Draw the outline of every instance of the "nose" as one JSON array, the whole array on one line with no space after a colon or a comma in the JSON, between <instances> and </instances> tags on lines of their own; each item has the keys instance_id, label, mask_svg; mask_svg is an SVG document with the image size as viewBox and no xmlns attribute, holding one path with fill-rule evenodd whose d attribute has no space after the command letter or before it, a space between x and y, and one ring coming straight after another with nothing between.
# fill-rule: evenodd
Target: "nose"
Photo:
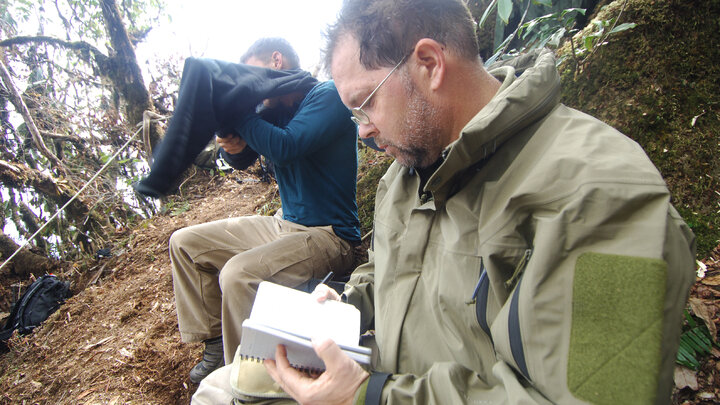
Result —
<instances>
[{"instance_id":1,"label":"nose","mask_svg":"<svg viewBox=\"0 0 720 405\"><path fill-rule=\"evenodd\" d=\"M378 131L376 127L372 123L367 125L362 125L362 124L358 126L358 135L363 143L369 147L378 151L384 152L384 150L377 146L375 141L375 137Z\"/></svg>"},{"instance_id":2,"label":"nose","mask_svg":"<svg viewBox=\"0 0 720 405\"><path fill-rule=\"evenodd\" d=\"M372 122L368 124L359 124L358 127L358 134L361 139L365 139L373 137L378 133L377 129Z\"/></svg>"}]
</instances>

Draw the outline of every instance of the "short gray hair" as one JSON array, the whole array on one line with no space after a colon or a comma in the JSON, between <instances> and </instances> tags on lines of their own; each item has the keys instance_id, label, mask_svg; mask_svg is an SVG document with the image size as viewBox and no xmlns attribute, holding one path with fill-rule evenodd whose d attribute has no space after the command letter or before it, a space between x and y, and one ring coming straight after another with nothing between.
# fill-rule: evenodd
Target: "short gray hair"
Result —
<instances>
[{"instance_id":1,"label":"short gray hair","mask_svg":"<svg viewBox=\"0 0 720 405\"><path fill-rule=\"evenodd\" d=\"M375 69L385 66L392 66L396 64L413 49L414 45L422 38L429 38L435 40L453 50L456 54L469 59L479 58L479 49L475 29L475 23L465 3L461 0L346 0L335 23L329 27L326 33L327 43L324 51L325 61L325 68L329 71L332 61L332 55L341 37L348 34L359 42L360 52L360 64L367 69Z\"/></svg>"}]
</instances>

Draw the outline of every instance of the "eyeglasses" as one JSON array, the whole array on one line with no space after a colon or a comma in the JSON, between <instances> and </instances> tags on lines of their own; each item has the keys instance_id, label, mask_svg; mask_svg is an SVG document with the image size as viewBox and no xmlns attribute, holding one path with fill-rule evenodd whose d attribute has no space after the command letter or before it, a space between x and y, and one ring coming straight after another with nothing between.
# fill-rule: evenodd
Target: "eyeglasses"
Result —
<instances>
[{"instance_id":1,"label":"eyeglasses","mask_svg":"<svg viewBox=\"0 0 720 405\"><path fill-rule=\"evenodd\" d=\"M404 62L407 57L406 54L400 61L387 75L368 96L359 107L351 108L352 115L351 120L358 125L369 125L371 121L366 113L362 109L369 101L378 90L384 83L400 65Z\"/></svg>"}]
</instances>

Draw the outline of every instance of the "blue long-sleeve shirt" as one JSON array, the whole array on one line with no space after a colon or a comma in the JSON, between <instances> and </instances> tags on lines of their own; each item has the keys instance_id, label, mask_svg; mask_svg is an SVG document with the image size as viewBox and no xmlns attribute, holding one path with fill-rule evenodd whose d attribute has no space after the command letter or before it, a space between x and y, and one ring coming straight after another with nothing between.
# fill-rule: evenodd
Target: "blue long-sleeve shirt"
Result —
<instances>
[{"instance_id":1,"label":"blue long-sleeve shirt","mask_svg":"<svg viewBox=\"0 0 720 405\"><path fill-rule=\"evenodd\" d=\"M356 126L350 119L350 112L342 103L333 82L329 81L318 84L309 91L298 107L296 112L288 122L268 122L256 114L246 115L235 127L235 133L244 139L253 150L269 159L274 165L275 176L279 187L284 219L304 226L322 226L331 225L338 236L351 242L360 242L360 233L356 199L357 153ZM234 155L227 156L232 163Z\"/></svg>"}]
</instances>

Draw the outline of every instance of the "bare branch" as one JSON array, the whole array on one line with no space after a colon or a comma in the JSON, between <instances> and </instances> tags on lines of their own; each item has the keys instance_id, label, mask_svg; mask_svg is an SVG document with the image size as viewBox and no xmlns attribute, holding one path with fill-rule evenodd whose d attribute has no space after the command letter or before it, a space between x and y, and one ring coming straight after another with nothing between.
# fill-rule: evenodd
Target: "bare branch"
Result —
<instances>
[{"instance_id":1,"label":"bare branch","mask_svg":"<svg viewBox=\"0 0 720 405\"><path fill-rule=\"evenodd\" d=\"M41 131L42 135L57 141L65 142L69 142L73 144L80 150L84 150L86 146L86 142L83 139L76 135L66 135L54 133L53 132Z\"/></svg>"},{"instance_id":2,"label":"bare branch","mask_svg":"<svg viewBox=\"0 0 720 405\"><path fill-rule=\"evenodd\" d=\"M72 50L79 51L83 54L92 55L98 65L102 66L106 64L109 58L98 49L89 43L82 41L67 41L48 36L18 36L1 41L0 42L0 47L8 47L16 45L24 45L33 43L48 44ZM93 61L88 58L84 60L89 63Z\"/></svg>"},{"instance_id":3,"label":"bare branch","mask_svg":"<svg viewBox=\"0 0 720 405\"><path fill-rule=\"evenodd\" d=\"M64 169L62 162L49 150L45 144L23 99L13 83L9 73L3 61L0 59L0 75L4 84L6 89L8 89L8 94L11 102L21 114L25 122L35 144L39 151L51 161L58 168Z\"/></svg>"},{"instance_id":4,"label":"bare branch","mask_svg":"<svg viewBox=\"0 0 720 405\"><path fill-rule=\"evenodd\" d=\"M59 6L57 0L54 1L55 8L59 17L63 23L64 26L66 31L67 38L68 40L70 39L69 34L72 30L72 26L70 22L66 19L61 11Z\"/></svg>"}]
</instances>

